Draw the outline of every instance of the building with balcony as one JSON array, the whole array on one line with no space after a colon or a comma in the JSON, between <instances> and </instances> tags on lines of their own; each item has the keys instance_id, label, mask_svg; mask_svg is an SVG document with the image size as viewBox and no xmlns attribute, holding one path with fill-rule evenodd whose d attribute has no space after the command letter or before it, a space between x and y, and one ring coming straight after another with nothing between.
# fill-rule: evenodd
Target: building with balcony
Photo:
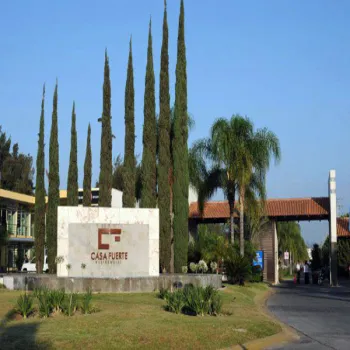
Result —
<instances>
[{"instance_id":1,"label":"building with balcony","mask_svg":"<svg viewBox=\"0 0 350 350\"><path fill-rule=\"evenodd\" d=\"M16 270L18 266L27 254L28 258L30 257L32 249L34 245L34 213L35 197L1 189L0 190L0 271L9 271Z\"/></svg>"},{"instance_id":2,"label":"building with balcony","mask_svg":"<svg viewBox=\"0 0 350 350\"><path fill-rule=\"evenodd\" d=\"M34 215L35 197L6 190L0 188L0 272L9 272L19 270L25 256L27 256L29 259L35 255L34 250ZM112 207L122 208L122 192L112 188ZM91 191L92 206L98 206L99 194L99 188L92 188ZM67 203L67 190L60 190L60 205L65 206ZM79 206L82 206L83 194L83 189L79 189Z\"/></svg>"}]
</instances>

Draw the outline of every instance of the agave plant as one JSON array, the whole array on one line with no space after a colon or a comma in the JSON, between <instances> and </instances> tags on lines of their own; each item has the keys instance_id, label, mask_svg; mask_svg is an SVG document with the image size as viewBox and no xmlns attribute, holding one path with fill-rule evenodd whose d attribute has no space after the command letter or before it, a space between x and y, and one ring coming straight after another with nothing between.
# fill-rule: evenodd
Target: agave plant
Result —
<instances>
[{"instance_id":1,"label":"agave plant","mask_svg":"<svg viewBox=\"0 0 350 350\"><path fill-rule=\"evenodd\" d=\"M80 309L83 314L89 314L93 312L94 310L94 309L91 302L92 302L92 292L90 288L86 293L82 295L82 301L81 299Z\"/></svg>"},{"instance_id":2,"label":"agave plant","mask_svg":"<svg viewBox=\"0 0 350 350\"><path fill-rule=\"evenodd\" d=\"M51 298L53 310L56 312L58 312L62 311L63 307L63 304L65 296L65 290L63 289L59 289L61 290L52 290L51 293Z\"/></svg>"},{"instance_id":3,"label":"agave plant","mask_svg":"<svg viewBox=\"0 0 350 350\"><path fill-rule=\"evenodd\" d=\"M17 300L17 304L16 311L22 315L25 320L34 310L33 300L32 296L25 293L25 294L19 296Z\"/></svg>"},{"instance_id":4,"label":"agave plant","mask_svg":"<svg viewBox=\"0 0 350 350\"><path fill-rule=\"evenodd\" d=\"M52 296L51 292L47 289L43 289L41 293L41 294L38 295L39 313L41 317L45 318L49 317L53 310Z\"/></svg>"},{"instance_id":5,"label":"agave plant","mask_svg":"<svg viewBox=\"0 0 350 350\"><path fill-rule=\"evenodd\" d=\"M63 306L63 310L66 315L69 316L73 316L77 309L78 304L77 301L77 294L75 293L70 293L70 294L66 296Z\"/></svg>"},{"instance_id":6,"label":"agave plant","mask_svg":"<svg viewBox=\"0 0 350 350\"><path fill-rule=\"evenodd\" d=\"M177 290L172 293L169 294L166 300L166 309L171 312L173 312L177 314L180 313L185 305L185 302L182 290Z\"/></svg>"}]
</instances>

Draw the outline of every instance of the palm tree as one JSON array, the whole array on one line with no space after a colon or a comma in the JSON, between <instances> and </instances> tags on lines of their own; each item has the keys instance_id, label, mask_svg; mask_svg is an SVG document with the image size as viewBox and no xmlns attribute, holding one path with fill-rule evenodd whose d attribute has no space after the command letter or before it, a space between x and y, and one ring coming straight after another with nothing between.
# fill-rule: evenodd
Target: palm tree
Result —
<instances>
[{"instance_id":1,"label":"palm tree","mask_svg":"<svg viewBox=\"0 0 350 350\"><path fill-rule=\"evenodd\" d=\"M257 198L264 202L266 195L266 190L265 181L266 173L270 165L270 159L274 158L277 163L280 159L280 149L278 137L266 128L258 129L255 133L253 122L248 118L244 118L238 115L231 117L231 124L235 133L236 140L235 161L235 173L239 195L240 229L240 254L244 257L244 212L245 202L248 198L252 203Z\"/></svg>"},{"instance_id":2,"label":"palm tree","mask_svg":"<svg viewBox=\"0 0 350 350\"><path fill-rule=\"evenodd\" d=\"M237 191L239 192L240 214L240 253L244 256L244 207L246 203L257 206L257 199L264 200L266 195L265 186L265 175L270 163L271 154L277 161L280 157L280 151L278 139L274 134L266 129L261 129L254 132L253 124L248 118L244 118L239 115L233 115L230 120L220 118L213 124L209 138L200 140L194 144L189 153L189 166L191 183L195 186L198 192L199 211L203 213L205 203L219 188L223 190L229 205L231 242L234 243L234 226L235 196Z\"/></svg>"}]
</instances>

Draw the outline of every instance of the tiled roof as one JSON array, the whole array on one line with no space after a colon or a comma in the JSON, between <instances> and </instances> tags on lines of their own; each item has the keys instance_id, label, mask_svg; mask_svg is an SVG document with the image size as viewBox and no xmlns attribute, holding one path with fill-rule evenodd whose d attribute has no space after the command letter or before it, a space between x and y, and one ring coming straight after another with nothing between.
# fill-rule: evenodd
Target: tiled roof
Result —
<instances>
[{"instance_id":1,"label":"tiled roof","mask_svg":"<svg viewBox=\"0 0 350 350\"><path fill-rule=\"evenodd\" d=\"M337 236L340 237L350 237L349 226L349 218L345 217L346 218L337 218Z\"/></svg>"},{"instance_id":2,"label":"tiled roof","mask_svg":"<svg viewBox=\"0 0 350 350\"><path fill-rule=\"evenodd\" d=\"M327 217L329 214L329 197L320 197L318 198L300 198L278 199L270 199L266 200L266 215L269 217L283 218L284 217L308 217L313 218ZM189 216L191 218L216 219L222 219L229 218L229 206L227 201L210 201L206 203L204 210L203 217L200 215L197 202L190 203Z\"/></svg>"}]
</instances>

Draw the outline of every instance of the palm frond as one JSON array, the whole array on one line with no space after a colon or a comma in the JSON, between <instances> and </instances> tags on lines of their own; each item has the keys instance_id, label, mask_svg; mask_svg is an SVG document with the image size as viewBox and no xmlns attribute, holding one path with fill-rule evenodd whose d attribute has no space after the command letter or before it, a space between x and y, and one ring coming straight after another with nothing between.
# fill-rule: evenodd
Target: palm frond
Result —
<instances>
[{"instance_id":1,"label":"palm frond","mask_svg":"<svg viewBox=\"0 0 350 350\"><path fill-rule=\"evenodd\" d=\"M203 181L199 187L198 196L198 204L200 213L203 214L206 201L212 197L216 192L217 190L223 186L222 182L223 176L223 170L217 167L215 167L211 169L207 173Z\"/></svg>"}]
</instances>

